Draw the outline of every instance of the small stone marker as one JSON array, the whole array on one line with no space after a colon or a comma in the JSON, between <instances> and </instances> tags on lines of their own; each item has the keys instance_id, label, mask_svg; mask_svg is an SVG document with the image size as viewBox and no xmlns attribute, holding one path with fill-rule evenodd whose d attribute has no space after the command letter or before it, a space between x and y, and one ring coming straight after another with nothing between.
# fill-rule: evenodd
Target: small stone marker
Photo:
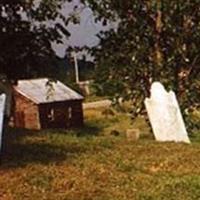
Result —
<instances>
[{"instance_id":1,"label":"small stone marker","mask_svg":"<svg viewBox=\"0 0 200 200\"><path fill-rule=\"evenodd\" d=\"M3 120L4 116L5 104L6 96L7 95L3 94L1 95L0 96L0 152L2 149L2 139L3 125Z\"/></svg>"},{"instance_id":2,"label":"small stone marker","mask_svg":"<svg viewBox=\"0 0 200 200\"><path fill-rule=\"evenodd\" d=\"M138 129L127 129L126 132L126 136L128 141L137 141L139 139L140 135L140 130Z\"/></svg>"},{"instance_id":3,"label":"small stone marker","mask_svg":"<svg viewBox=\"0 0 200 200\"><path fill-rule=\"evenodd\" d=\"M151 97L145 99L145 104L149 118L153 131L154 134L157 141L168 141L181 142L190 143L190 142L185 126L180 110L176 97L174 92L172 91L167 92L164 87L160 82L154 82L151 87Z\"/></svg>"}]
</instances>

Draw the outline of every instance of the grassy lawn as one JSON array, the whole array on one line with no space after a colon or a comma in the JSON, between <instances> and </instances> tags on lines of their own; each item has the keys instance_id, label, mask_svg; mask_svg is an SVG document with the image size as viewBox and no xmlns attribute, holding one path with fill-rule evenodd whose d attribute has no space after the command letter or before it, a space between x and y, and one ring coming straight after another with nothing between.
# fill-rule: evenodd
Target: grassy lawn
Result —
<instances>
[{"instance_id":1,"label":"grassy lawn","mask_svg":"<svg viewBox=\"0 0 200 200\"><path fill-rule=\"evenodd\" d=\"M109 98L105 96L101 97L103 96L90 95L89 96L85 96L84 102L86 103L91 102L99 101L108 99Z\"/></svg>"},{"instance_id":2,"label":"grassy lawn","mask_svg":"<svg viewBox=\"0 0 200 200\"><path fill-rule=\"evenodd\" d=\"M0 200L25 200L41 200L45 199L50 200L154 200L195 200L200 199L200 132L192 137L192 144L159 143L154 141L153 136L147 134L149 130L143 120L138 120L133 126L140 128L144 134L140 140L136 142L127 141L124 133L126 129L130 127L129 117L123 114L118 114L114 116L108 116L102 115L101 111L88 110L86 113L86 126L81 130L74 130L68 131L62 130L52 131L30 132L22 130L8 130L9 142L7 146L7 151L2 160L0 172ZM115 130L121 134L117 137L109 133Z\"/></svg>"}]
</instances>

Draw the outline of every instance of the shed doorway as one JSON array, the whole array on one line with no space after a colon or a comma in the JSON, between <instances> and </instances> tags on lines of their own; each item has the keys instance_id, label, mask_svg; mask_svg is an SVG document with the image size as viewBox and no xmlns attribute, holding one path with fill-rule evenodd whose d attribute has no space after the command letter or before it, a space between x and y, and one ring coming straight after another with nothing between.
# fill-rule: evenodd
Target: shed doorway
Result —
<instances>
[{"instance_id":1,"label":"shed doorway","mask_svg":"<svg viewBox=\"0 0 200 200\"><path fill-rule=\"evenodd\" d=\"M42 112L41 113L41 117L40 119L42 128L68 128L72 126L73 112L72 107L63 108L61 107L48 107L45 112ZM44 111L44 109L42 110Z\"/></svg>"}]
</instances>

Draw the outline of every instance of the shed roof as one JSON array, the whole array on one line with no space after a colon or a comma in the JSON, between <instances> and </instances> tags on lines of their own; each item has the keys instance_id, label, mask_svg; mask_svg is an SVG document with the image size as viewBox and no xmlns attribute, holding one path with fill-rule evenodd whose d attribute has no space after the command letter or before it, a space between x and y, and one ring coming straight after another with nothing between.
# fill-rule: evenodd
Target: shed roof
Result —
<instances>
[{"instance_id":1,"label":"shed roof","mask_svg":"<svg viewBox=\"0 0 200 200\"><path fill-rule=\"evenodd\" d=\"M84 96L82 96L62 83L60 81L52 82L52 84L53 88L48 85L47 84L49 80L48 78L43 78L39 79L21 80L18 81L18 85L13 88L22 95L29 99L35 103L37 104L55 102L71 100L82 100Z\"/></svg>"}]
</instances>

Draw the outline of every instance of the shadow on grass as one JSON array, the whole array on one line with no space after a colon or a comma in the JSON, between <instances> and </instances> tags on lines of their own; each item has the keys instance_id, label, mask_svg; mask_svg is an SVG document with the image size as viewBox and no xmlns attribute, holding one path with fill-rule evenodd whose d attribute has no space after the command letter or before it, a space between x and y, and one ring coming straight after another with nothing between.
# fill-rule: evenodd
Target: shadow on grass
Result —
<instances>
[{"instance_id":1,"label":"shadow on grass","mask_svg":"<svg viewBox=\"0 0 200 200\"><path fill-rule=\"evenodd\" d=\"M74 129L74 131L76 134L76 136L80 137L95 136L99 136L101 133L103 129L102 127L96 126L95 122L94 124L92 123L87 123L80 129Z\"/></svg>"},{"instance_id":2,"label":"shadow on grass","mask_svg":"<svg viewBox=\"0 0 200 200\"><path fill-rule=\"evenodd\" d=\"M69 161L74 158L74 157L83 153L87 150L79 146L72 145L72 144L64 146L61 146L49 144L42 143L44 144L31 143L33 144L13 144L12 146L12 150L8 152L8 151L4 153L2 161L2 166L0 167L7 168L11 168L24 167L29 164L40 164L47 165L52 163L54 164L58 164L64 161Z\"/></svg>"},{"instance_id":3,"label":"shadow on grass","mask_svg":"<svg viewBox=\"0 0 200 200\"><path fill-rule=\"evenodd\" d=\"M42 134L46 134L55 135L53 134L65 135L81 137L82 137L99 136L101 133L103 129L103 128L98 126L94 123L87 123L83 126L78 128L62 129L50 129L44 130L38 133L41 135ZM36 133L37 135L37 132Z\"/></svg>"},{"instance_id":4,"label":"shadow on grass","mask_svg":"<svg viewBox=\"0 0 200 200\"><path fill-rule=\"evenodd\" d=\"M67 135L66 129L60 132L56 131L34 131L15 129L8 129L5 134L4 141L4 149L3 154L1 157L1 168L12 168L23 167L32 163L37 164L42 164L47 165L52 163L57 164L67 160L69 162L75 157L87 151L87 147L86 147L78 142L68 141L68 138L70 141L70 137L65 137L64 134ZM52 140L48 138L56 134L57 133L56 137ZM90 133L88 134L95 133L91 129L87 127ZM23 138L27 136L32 140L28 141ZM37 136L43 139L37 140ZM81 134L82 130L77 134Z\"/></svg>"}]
</instances>

